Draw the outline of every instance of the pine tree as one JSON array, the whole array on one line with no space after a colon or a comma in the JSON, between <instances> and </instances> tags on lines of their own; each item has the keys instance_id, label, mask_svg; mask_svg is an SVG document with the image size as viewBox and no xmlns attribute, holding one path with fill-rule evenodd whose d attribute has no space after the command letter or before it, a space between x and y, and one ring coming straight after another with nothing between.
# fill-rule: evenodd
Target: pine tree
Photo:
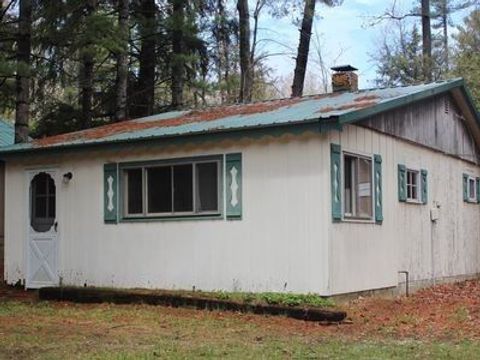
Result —
<instances>
[{"instance_id":1,"label":"pine tree","mask_svg":"<svg viewBox=\"0 0 480 360\"><path fill-rule=\"evenodd\" d=\"M376 81L378 86L387 87L409 85L421 83L425 80L425 75L423 65L423 49L421 43L421 36L415 23L409 31L403 23L396 23L396 28L391 28L385 33L380 47L372 58L377 64L377 79Z\"/></svg>"},{"instance_id":2,"label":"pine tree","mask_svg":"<svg viewBox=\"0 0 480 360\"><path fill-rule=\"evenodd\" d=\"M31 48L32 9L32 0L21 0L19 4L18 35L17 33L17 52L16 57L17 61L16 84L15 140L15 142L27 142L29 135L29 115L30 97L29 99L31 68L30 70Z\"/></svg>"},{"instance_id":3,"label":"pine tree","mask_svg":"<svg viewBox=\"0 0 480 360\"><path fill-rule=\"evenodd\" d=\"M239 37L240 59L241 77L240 84L239 102L250 102L252 98L253 79L250 48L250 38L251 34L250 29L250 18L248 0L238 0L237 4L237 8L239 16Z\"/></svg>"},{"instance_id":4,"label":"pine tree","mask_svg":"<svg viewBox=\"0 0 480 360\"><path fill-rule=\"evenodd\" d=\"M120 49L117 54L117 70L116 93L115 116L115 121L120 121L127 118L127 100L128 68L129 61L128 56L129 26L129 0L118 0L118 4L117 8L118 12L118 27L121 43Z\"/></svg>"},{"instance_id":5,"label":"pine tree","mask_svg":"<svg viewBox=\"0 0 480 360\"><path fill-rule=\"evenodd\" d=\"M454 37L457 42L457 49L454 58L454 67L453 71L456 76L460 76L464 78L478 107L480 108L480 10L474 10L464 20L464 24L458 27L458 32Z\"/></svg>"}]
</instances>

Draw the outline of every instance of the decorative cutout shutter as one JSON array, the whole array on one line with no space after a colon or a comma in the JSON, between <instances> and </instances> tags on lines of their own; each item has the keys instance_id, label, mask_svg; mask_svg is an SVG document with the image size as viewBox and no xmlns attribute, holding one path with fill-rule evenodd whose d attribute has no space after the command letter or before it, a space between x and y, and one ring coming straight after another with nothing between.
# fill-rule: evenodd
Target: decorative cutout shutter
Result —
<instances>
[{"instance_id":1,"label":"decorative cutout shutter","mask_svg":"<svg viewBox=\"0 0 480 360\"><path fill-rule=\"evenodd\" d=\"M480 178L478 178L476 179L477 191L477 203L480 203Z\"/></svg>"},{"instance_id":2,"label":"decorative cutout shutter","mask_svg":"<svg viewBox=\"0 0 480 360\"><path fill-rule=\"evenodd\" d=\"M374 180L375 192L374 190L375 198L374 197L375 205L375 219L377 223L383 223L383 212L382 177L382 159L381 155L376 154L374 157Z\"/></svg>"},{"instance_id":3,"label":"decorative cutout shutter","mask_svg":"<svg viewBox=\"0 0 480 360\"><path fill-rule=\"evenodd\" d=\"M104 219L105 223L117 223L118 219L118 167L116 163L110 163L104 165Z\"/></svg>"},{"instance_id":4,"label":"decorative cutout shutter","mask_svg":"<svg viewBox=\"0 0 480 360\"><path fill-rule=\"evenodd\" d=\"M402 202L406 202L407 198L407 194L406 173L406 166L399 163L398 168L398 193L399 201Z\"/></svg>"},{"instance_id":5,"label":"decorative cutout shutter","mask_svg":"<svg viewBox=\"0 0 480 360\"><path fill-rule=\"evenodd\" d=\"M332 200L332 217L334 221L338 221L342 220L342 210L341 187L341 146L338 144L331 144L331 192Z\"/></svg>"},{"instance_id":6,"label":"decorative cutout shutter","mask_svg":"<svg viewBox=\"0 0 480 360\"><path fill-rule=\"evenodd\" d=\"M423 204L427 204L428 202L428 172L426 169L422 169L421 172L421 199Z\"/></svg>"},{"instance_id":7,"label":"decorative cutout shutter","mask_svg":"<svg viewBox=\"0 0 480 360\"><path fill-rule=\"evenodd\" d=\"M468 176L467 174L463 174L463 200L466 202L468 202Z\"/></svg>"},{"instance_id":8,"label":"decorative cutout shutter","mask_svg":"<svg viewBox=\"0 0 480 360\"><path fill-rule=\"evenodd\" d=\"M226 154L226 215L227 219L242 219L242 153Z\"/></svg>"}]
</instances>

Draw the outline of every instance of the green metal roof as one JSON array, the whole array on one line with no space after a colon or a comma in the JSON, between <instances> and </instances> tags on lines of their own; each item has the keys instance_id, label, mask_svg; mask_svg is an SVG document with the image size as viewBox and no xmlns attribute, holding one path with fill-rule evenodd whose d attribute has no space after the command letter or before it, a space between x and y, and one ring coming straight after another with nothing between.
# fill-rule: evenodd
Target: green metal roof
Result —
<instances>
[{"instance_id":1,"label":"green metal roof","mask_svg":"<svg viewBox=\"0 0 480 360\"><path fill-rule=\"evenodd\" d=\"M0 119L0 147L13 145L14 143L14 128L13 124L10 123Z\"/></svg>"},{"instance_id":2,"label":"green metal roof","mask_svg":"<svg viewBox=\"0 0 480 360\"><path fill-rule=\"evenodd\" d=\"M318 123L320 130L325 124L340 127L344 124L358 121L372 115L405 105L426 98L458 88L462 89L468 99L468 93L461 78L451 80L412 86L372 89L353 92L332 93L299 98L276 100L238 105L210 107L198 110L169 112L138 119L130 120L81 131L46 138L2 148L0 154L49 149L71 148L105 144L142 141L146 140L249 130ZM479 123L479 117L470 99L470 103Z\"/></svg>"}]
</instances>

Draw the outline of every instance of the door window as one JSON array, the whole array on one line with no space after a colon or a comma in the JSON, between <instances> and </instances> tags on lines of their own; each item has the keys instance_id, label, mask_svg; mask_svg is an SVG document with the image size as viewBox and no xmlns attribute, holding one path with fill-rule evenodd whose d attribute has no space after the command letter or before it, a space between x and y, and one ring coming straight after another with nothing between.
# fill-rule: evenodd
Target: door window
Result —
<instances>
[{"instance_id":1,"label":"door window","mask_svg":"<svg viewBox=\"0 0 480 360\"><path fill-rule=\"evenodd\" d=\"M56 213L55 186L54 181L50 175L42 172L36 175L31 182L31 227L37 232L45 232L51 229L55 221Z\"/></svg>"}]
</instances>

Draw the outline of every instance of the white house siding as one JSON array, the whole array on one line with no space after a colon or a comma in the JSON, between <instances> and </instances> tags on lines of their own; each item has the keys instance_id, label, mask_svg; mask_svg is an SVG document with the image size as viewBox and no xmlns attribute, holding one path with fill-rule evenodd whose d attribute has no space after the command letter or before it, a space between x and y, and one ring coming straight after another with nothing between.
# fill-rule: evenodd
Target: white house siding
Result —
<instances>
[{"instance_id":1,"label":"white house siding","mask_svg":"<svg viewBox=\"0 0 480 360\"><path fill-rule=\"evenodd\" d=\"M383 208L384 220L382 225L361 223L330 223L329 228L330 249L329 250L330 262L329 293L336 294L395 286L404 277L399 277L398 271L403 270L409 271L411 280L427 280L480 273L480 205L463 203L463 194L462 173L469 173L475 176L480 176L479 168L471 163L386 135L362 127L350 125L345 127L343 132L330 132L330 142L341 144L342 149L370 154L380 154L383 159ZM410 167L428 169L428 191L429 201L427 205L421 205L402 203L398 201L398 188L397 167L399 163ZM430 210L437 202L440 206L440 219L435 223L430 222ZM324 153L324 158L330 156Z\"/></svg>"},{"instance_id":2,"label":"white house siding","mask_svg":"<svg viewBox=\"0 0 480 360\"><path fill-rule=\"evenodd\" d=\"M25 249L27 229L27 195L26 169L47 167L57 169L57 215L59 226L59 272L64 285L76 285L184 289L256 291L282 291L327 293L328 273L328 224L330 217L330 193L323 190L329 187L329 159L322 154L326 143L326 135L306 134L300 136L266 137L259 139L243 139L171 146L124 146L120 151L95 150L59 153L55 155L29 155L7 162L6 183L6 203L9 210L6 219L6 280L11 284L25 278ZM103 165L108 162L115 162L166 159L233 152L241 152L243 156L243 219L234 221L220 220L155 221L133 223L103 224ZM73 180L67 185L61 182L62 173L73 172Z\"/></svg>"}]
</instances>

